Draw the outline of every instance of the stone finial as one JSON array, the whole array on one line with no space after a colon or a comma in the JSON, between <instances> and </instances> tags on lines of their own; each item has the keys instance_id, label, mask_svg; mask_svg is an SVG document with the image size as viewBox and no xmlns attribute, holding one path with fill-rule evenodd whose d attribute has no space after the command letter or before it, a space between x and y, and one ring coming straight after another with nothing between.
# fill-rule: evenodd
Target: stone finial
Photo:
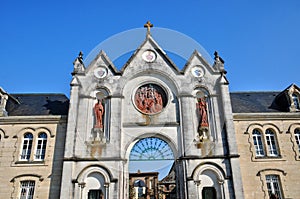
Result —
<instances>
[{"instance_id":1,"label":"stone finial","mask_svg":"<svg viewBox=\"0 0 300 199\"><path fill-rule=\"evenodd\" d=\"M226 74L227 73L225 69L224 68L224 61L219 55L217 51L215 51L214 54L215 57L214 58L215 62L214 60L214 67L218 69L222 74Z\"/></svg>"},{"instance_id":2,"label":"stone finial","mask_svg":"<svg viewBox=\"0 0 300 199\"><path fill-rule=\"evenodd\" d=\"M147 35L150 35L150 30L153 26L153 23L152 25L150 21L147 21L146 25L145 23L144 26L146 29L147 27Z\"/></svg>"},{"instance_id":3,"label":"stone finial","mask_svg":"<svg viewBox=\"0 0 300 199\"><path fill-rule=\"evenodd\" d=\"M80 50L78 57L74 60L73 65L74 67L73 74L79 73L83 72L85 67L84 68L83 58L83 54Z\"/></svg>"},{"instance_id":4,"label":"stone finial","mask_svg":"<svg viewBox=\"0 0 300 199\"><path fill-rule=\"evenodd\" d=\"M220 57L217 51L215 51L214 54L215 57L214 58L215 62L219 62L223 64L224 64L224 60Z\"/></svg>"}]
</instances>

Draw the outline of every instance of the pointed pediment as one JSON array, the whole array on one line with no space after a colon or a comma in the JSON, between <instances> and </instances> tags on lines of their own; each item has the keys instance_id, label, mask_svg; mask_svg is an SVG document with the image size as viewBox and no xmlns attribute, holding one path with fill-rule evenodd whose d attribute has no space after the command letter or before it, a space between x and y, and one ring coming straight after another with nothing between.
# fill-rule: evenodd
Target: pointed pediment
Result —
<instances>
[{"instance_id":1,"label":"pointed pediment","mask_svg":"<svg viewBox=\"0 0 300 199\"><path fill-rule=\"evenodd\" d=\"M201 55L197 50L194 50L194 51L188 60L183 69L183 73L185 74L186 73L190 70L191 70L192 67L196 65L200 65L206 68L206 70L209 70L211 74L216 72L210 65Z\"/></svg>"},{"instance_id":2,"label":"pointed pediment","mask_svg":"<svg viewBox=\"0 0 300 199\"><path fill-rule=\"evenodd\" d=\"M102 49L99 53L89 65L86 71L86 73L88 73L94 70L98 67L104 67L108 69L108 73L113 73L111 74L116 75L120 74L120 73L113 63Z\"/></svg>"},{"instance_id":3,"label":"pointed pediment","mask_svg":"<svg viewBox=\"0 0 300 199\"><path fill-rule=\"evenodd\" d=\"M169 58L167 54L156 42L152 37L150 34L147 34L146 38L143 43L139 46L129 59L122 68L121 71L122 73L126 73L126 70L131 67L138 67L144 65L148 66L155 69L159 66L167 66L175 73L179 75L180 71L174 62Z\"/></svg>"}]
</instances>

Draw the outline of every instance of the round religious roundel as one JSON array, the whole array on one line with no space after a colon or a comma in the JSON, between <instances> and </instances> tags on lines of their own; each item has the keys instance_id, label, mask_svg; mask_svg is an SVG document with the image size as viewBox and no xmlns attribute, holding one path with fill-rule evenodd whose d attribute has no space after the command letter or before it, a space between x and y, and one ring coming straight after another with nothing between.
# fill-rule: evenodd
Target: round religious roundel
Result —
<instances>
[{"instance_id":1,"label":"round religious roundel","mask_svg":"<svg viewBox=\"0 0 300 199\"><path fill-rule=\"evenodd\" d=\"M198 77L203 77L204 76L204 72L202 68L198 66L196 66L192 68L191 71L193 75L193 76Z\"/></svg>"},{"instance_id":2,"label":"round religious roundel","mask_svg":"<svg viewBox=\"0 0 300 199\"><path fill-rule=\"evenodd\" d=\"M103 78L107 76L107 69L104 67L99 67L95 69L94 72L95 77L99 79Z\"/></svg>"},{"instance_id":3,"label":"round religious roundel","mask_svg":"<svg viewBox=\"0 0 300 199\"><path fill-rule=\"evenodd\" d=\"M165 91L159 86L155 84L152 84L148 83L150 84L145 84L139 87L136 91L134 97L134 103L136 108L141 112L145 114L155 114L161 112L166 105L167 103L167 95Z\"/></svg>"},{"instance_id":4,"label":"round religious roundel","mask_svg":"<svg viewBox=\"0 0 300 199\"><path fill-rule=\"evenodd\" d=\"M151 62L155 61L156 57L156 54L151 50L147 50L142 54L142 58L145 59L143 60L147 62Z\"/></svg>"}]
</instances>

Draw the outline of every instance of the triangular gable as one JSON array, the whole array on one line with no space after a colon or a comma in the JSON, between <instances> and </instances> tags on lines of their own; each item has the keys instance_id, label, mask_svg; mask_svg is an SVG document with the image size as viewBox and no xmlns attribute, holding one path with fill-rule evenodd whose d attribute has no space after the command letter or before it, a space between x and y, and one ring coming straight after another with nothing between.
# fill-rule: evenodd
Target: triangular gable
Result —
<instances>
[{"instance_id":1,"label":"triangular gable","mask_svg":"<svg viewBox=\"0 0 300 199\"><path fill-rule=\"evenodd\" d=\"M113 63L102 49L99 53L93 60L89 65L86 70L86 74L87 73L92 70L101 65L101 66L105 66L113 75L119 75L120 73L120 72L115 66Z\"/></svg>"},{"instance_id":2,"label":"triangular gable","mask_svg":"<svg viewBox=\"0 0 300 199\"><path fill-rule=\"evenodd\" d=\"M133 60L137 58L136 56L138 55L141 50L145 50L150 48L145 46L149 43L152 49L153 50L159 55L160 55L165 62L170 66L172 70L179 74L181 72L173 61L169 58L167 54L156 42L152 37L150 34L147 34L146 38L143 42L136 50L124 65L121 70L121 73L123 73Z\"/></svg>"},{"instance_id":3,"label":"triangular gable","mask_svg":"<svg viewBox=\"0 0 300 199\"><path fill-rule=\"evenodd\" d=\"M182 71L183 74L185 74L190 70L193 65L192 63L194 59L197 59L201 64L202 65L206 67L208 71L209 70L212 73L216 72L212 66L210 66L210 65L207 61L207 60L202 57L200 53L196 50L194 50L194 51L186 63Z\"/></svg>"}]
</instances>

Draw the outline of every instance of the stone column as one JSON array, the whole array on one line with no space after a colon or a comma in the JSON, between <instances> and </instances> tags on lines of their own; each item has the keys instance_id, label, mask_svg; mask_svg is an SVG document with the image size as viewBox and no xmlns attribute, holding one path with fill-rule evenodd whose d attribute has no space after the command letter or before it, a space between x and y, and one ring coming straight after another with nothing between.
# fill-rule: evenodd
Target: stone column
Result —
<instances>
[{"instance_id":1,"label":"stone column","mask_svg":"<svg viewBox=\"0 0 300 199\"><path fill-rule=\"evenodd\" d=\"M219 183L221 191L221 199L225 199L225 195L224 186L224 180L221 180L217 183Z\"/></svg>"},{"instance_id":2,"label":"stone column","mask_svg":"<svg viewBox=\"0 0 300 199\"><path fill-rule=\"evenodd\" d=\"M78 106L79 85L74 76L71 85L70 104L69 111L69 115L68 119L65 146L64 159L68 159L74 157L75 145L76 140L75 140L77 128L77 124ZM71 198L73 199L74 189L72 182L73 162L64 160L63 165L62 179L61 188L61 194L60 198L64 198L66 199Z\"/></svg>"},{"instance_id":3,"label":"stone column","mask_svg":"<svg viewBox=\"0 0 300 199\"><path fill-rule=\"evenodd\" d=\"M194 183L196 186L197 191L196 189L197 197L196 195L197 199L201 198L200 197L200 193L201 194L199 191L199 187L201 183L201 180L195 180Z\"/></svg>"},{"instance_id":4,"label":"stone column","mask_svg":"<svg viewBox=\"0 0 300 199\"><path fill-rule=\"evenodd\" d=\"M242 181L241 177L240 164L238 153L236 140L235 131L233 120L232 110L230 96L229 92L228 83L229 82L225 81L225 77L222 76L220 82L220 87L222 103L223 110L224 116L224 123L226 127L227 138L228 150L228 155L231 156L229 160L229 166L231 170L232 176L232 180L235 198L239 199L243 199L244 198Z\"/></svg>"},{"instance_id":5,"label":"stone column","mask_svg":"<svg viewBox=\"0 0 300 199\"><path fill-rule=\"evenodd\" d=\"M104 185L105 189L105 199L109 199L109 183L105 183Z\"/></svg>"},{"instance_id":6,"label":"stone column","mask_svg":"<svg viewBox=\"0 0 300 199\"><path fill-rule=\"evenodd\" d=\"M78 183L78 184L80 191L80 199L83 199L83 190L86 184L87 183L82 182L80 183Z\"/></svg>"},{"instance_id":7,"label":"stone column","mask_svg":"<svg viewBox=\"0 0 300 199\"><path fill-rule=\"evenodd\" d=\"M178 194L180 198L185 199L189 198L188 197L188 193L187 170L189 169L186 165L186 160L187 162L186 156L192 155L195 147L193 144L194 136L194 131L193 118L191 112L191 111L195 110L191 107L196 107L192 105L193 98L194 99L192 95L188 94L182 94L178 96L180 110L179 115L180 113L180 129L178 132L179 135L178 146L180 160L176 160L180 162L177 168L179 169L178 173L181 175L181 179L179 184L180 188L177 190L180 190Z\"/></svg>"}]
</instances>

